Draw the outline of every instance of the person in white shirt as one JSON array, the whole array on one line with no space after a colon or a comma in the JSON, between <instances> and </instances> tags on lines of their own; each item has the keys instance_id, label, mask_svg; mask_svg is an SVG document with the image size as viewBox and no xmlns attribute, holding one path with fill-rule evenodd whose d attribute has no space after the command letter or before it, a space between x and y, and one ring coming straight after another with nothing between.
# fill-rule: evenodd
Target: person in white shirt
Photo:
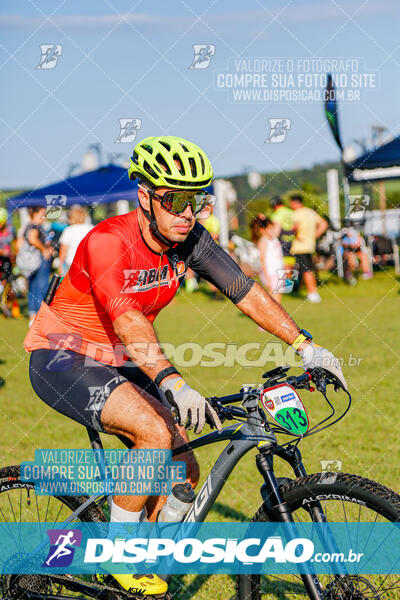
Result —
<instances>
[{"instance_id":1,"label":"person in white shirt","mask_svg":"<svg viewBox=\"0 0 400 600\"><path fill-rule=\"evenodd\" d=\"M281 302L282 283L281 279L284 272L284 267L283 254L281 244L275 233L275 225L270 219L266 218L259 222L259 231L260 235L257 244L260 254L261 263L260 278L263 285L277 302Z\"/></svg>"},{"instance_id":2,"label":"person in white shirt","mask_svg":"<svg viewBox=\"0 0 400 600\"><path fill-rule=\"evenodd\" d=\"M86 222L88 215L86 209L79 205L73 205L70 210L68 217L69 225L62 233L60 238L59 261L60 261L59 270L60 274L64 276L69 269L71 265L80 242L93 227L94 226Z\"/></svg>"}]
</instances>

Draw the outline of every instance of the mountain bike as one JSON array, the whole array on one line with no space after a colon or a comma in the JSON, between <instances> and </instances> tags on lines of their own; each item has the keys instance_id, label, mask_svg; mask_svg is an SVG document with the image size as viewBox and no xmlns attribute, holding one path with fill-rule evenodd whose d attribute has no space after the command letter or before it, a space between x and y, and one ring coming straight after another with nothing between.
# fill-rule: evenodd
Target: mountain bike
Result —
<instances>
[{"instance_id":1,"label":"mountain bike","mask_svg":"<svg viewBox=\"0 0 400 600\"><path fill-rule=\"evenodd\" d=\"M328 390L339 387L338 381L321 369L314 369L297 376L288 374L289 367L279 367L264 374L264 382L259 385L247 385L234 395L208 398L223 422L236 421L219 432L213 431L173 450L173 456L178 456L190 448L194 450L223 440L227 442L206 479L184 521L189 522L203 522L214 505L220 492L237 463L251 450L256 450L254 475L260 475L260 506L252 520L256 522L320 522L372 523L400 521L400 496L383 485L356 475L331 471L307 475L299 447L301 441L335 424L347 414L351 404L349 392L328 399ZM298 598L354 600L400 598L400 576L317 575L293 573L289 576L239 575L234 578L217 575L223 582L217 597L247 600ZM20 465L0 468L0 516L2 521L35 521L66 525L75 521L104 522L108 521L108 497L44 496L35 495L34 484L20 479ZM52 575L3 575L0 580L3 597L14 599L51 600L70 598L101 598L127 600L140 597L122 590L110 575L101 583L87 576ZM295 390L313 391L313 384L326 403L329 412L312 425L306 411L297 402ZM199 576L184 588L181 576L171 578L170 589L175 598L191 598L199 585ZM274 458L279 458L291 467L296 478L276 477ZM103 449L98 432L87 429L93 450ZM16 544L16 556L21 561L21 555ZM128 448L133 446L128 440L122 439ZM285 438L280 444L277 436Z\"/></svg>"}]
</instances>

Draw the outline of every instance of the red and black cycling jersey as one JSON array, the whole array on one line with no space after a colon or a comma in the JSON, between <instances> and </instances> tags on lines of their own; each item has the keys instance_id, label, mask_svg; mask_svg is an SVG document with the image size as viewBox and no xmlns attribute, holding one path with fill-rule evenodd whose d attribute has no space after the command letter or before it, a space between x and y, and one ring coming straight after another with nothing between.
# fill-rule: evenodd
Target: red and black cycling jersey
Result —
<instances>
[{"instance_id":1,"label":"red and black cycling jersey","mask_svg":"<svg viewBox=\"0 0 400 600\"><path fill-rule=\"evenodd\" d=\"M127 358L122 345L113 328L113 321L128 310L140 310L152 323L160 310L172 300L183 280L188 267L210 282L236 304L241 301L255 282L246 276L232 258L217 245L204 227L197 222L185 241L177 244L163 253L154 252L145 242L138 223L138 209L130 213L107 219L91 230L81 242L69 271L61 283L50 306L43 304L25 340L25 349L29 351L41 348L61 347L86 355L103 363L121 366Z\"/></svg>"}]
</instances>

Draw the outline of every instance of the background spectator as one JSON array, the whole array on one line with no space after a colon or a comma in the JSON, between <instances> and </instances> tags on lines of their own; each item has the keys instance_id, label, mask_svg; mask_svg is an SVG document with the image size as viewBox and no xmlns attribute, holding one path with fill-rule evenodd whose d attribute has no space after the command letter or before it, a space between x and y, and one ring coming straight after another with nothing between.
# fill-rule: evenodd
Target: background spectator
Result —
<instances>
[{"instance_id":1,"label":"background spectator","mask_svg":"<svg viewBox=\"0 0 400 600\"><path fill-rule=\"evenodd\" d=\"M250 234L251 240L253 244L257 244L262 234L262 225L266 218L265 214L263 213L258 213L253 219L250 224Z\"/></svg>"},{"instance_id":2,"label":"background spectator","mask_svg":"<svg viewBox=\"0 0 400 600\"><path fill-rule=\"evenodd\" d=\"M69 226L64 229L59 240L60 245L59 254L59 273L64 276L71 266L72 262L79 244L86 235L94 226L87 222L88 214L85 208L79 205L73 205L69 212L68 218Z\"/></svg>"},{"instance_id":3,"label":"background spectator","mask_svg":"<svg viewBox=\"0 0 400 600\"><path fill-rule=\"evenodd\" d=\"M276 228L273 222L269 219L264 219L260 224L260 236L257 244L260 254L261 266L260 275L260 279L263 285L277 302L281 303L282 280L284 269L283 254L281 244L279 240L276 236Z\"/></svg>"},{"instance_id":4,"label":"background spectator","mask_svg":"<svg viewBox=\"0 0 400 600\"><path fill-rule=\"evenodd\" d=\"M42 255L39 268L32 274L28 278L28 297L29 319L29 327L32 324L47 290L51 268L51 261L53 253L53 249L47 239L47 235L43 226L46 219L46 211L44 207L38 206L31 206L28 210L30 221L24 232L24 237L30 246L38 249Z\"/></svg>"},{"instance_id":5,"label":"background spectator","mask_svg":"<svg viewBox=\"0 0 400 600\"><path fill-rule=\"evenodd\" d=\"M205 219L198 218L198 220L203 227L208 231L214 240L218 242L219 240L220 228L221 228L219 220L212 211L211 214Z\"/></svg>"},{"instance_id":6,"label":"background spectator","mask_svg":"<svg viewBox=\"0 0 400 600\"><path fill-rule=\"evenodd\" d=\"M290 198L291 207L294 211L293 219L295 232L295 237L291 246L291 252L295 257L299 272L299 283L303 279L307 290L307 299L313 303L317 303L321 301L321 297L317 291L316 279L314 274L313 257L316 247L316 241L326 230L329 224L317 213L312 209L304 206L302 196L293 194Z\"/></svg>"},{"instance_id":7,"label":"background spectator","mask_svg":"<svg viewBox=\"0 0 400 600\"><path fill-rule=\"evenodd\" d=\"M295 236L293 216L294 214L292 209L284 205L283 200L278 196L276 196L271 199L271 206L273 211L270 217L275 226L275 233L281 243L285 268L289 269L293 269L295 263L295 259L291 254L291 245Z\"/></svg>"},{"instance_id":8,"label":"background spectator","mask_svg":"<svg viewBox=\"0 0 400 600\"><path fill-rule=\"evenodd\" d=\"M345 219L342 239L345 279L350 285L354 285L358 282L354 275L357 265L357 259L358 259L362 272L362 279L370 279L373 275L370 269L370 263L369 258L365 250L365 242L359 231L346 220Z\"/></svg>"}]
</instances>

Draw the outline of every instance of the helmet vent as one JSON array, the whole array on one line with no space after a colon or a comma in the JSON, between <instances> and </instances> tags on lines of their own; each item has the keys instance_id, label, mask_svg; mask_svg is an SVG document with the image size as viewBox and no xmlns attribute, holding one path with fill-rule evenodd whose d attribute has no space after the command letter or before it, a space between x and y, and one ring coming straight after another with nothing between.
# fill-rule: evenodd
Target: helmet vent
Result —
<instances>
[{"instance_id":1,"label":"helmet vent","mask_svg":"<svg viewBox=\"0 0 400 600\"><path fill-rule=\"evenodd\" d=\"M173 158L174 162L178 169L181 175L185 175L185 172L181 159L177 153L176 152L173 156Z\"/></svg>"},{"instance_id":2,"label":"helmet vent","mask_svg":"<svg viewBox=\"0 0 400 600\"><path fill-rule=\"evenodd\" d=\"M144 170L152 177L156 178L157 177L158 177L155 171L151 168L149 164L145 161L143 165Z\"/></svg>"},{"instance_id":3,"label":"helmet vent","mask_svg":"<svg viewBox=\"0 0 400 600\"><path fill-rule=\"evenodd\" d=\"M163 146L167 151L170 151L171 148L169 144L163 141L160 141L159 144Z\"/></svg>"},{"instance_id":4,"label":"helmet vent","mask_svg":"<svg viewBox=\"0 0 400 600\"><path fill-rule=\"evenodd\" d=\"M185 152L189 152L188 148L182 143L180 143L181 146Z\"/></svg>"},{"instance_id":5,"label":"helmet vent","mask_svg":"<svg viewBox=\"0 0 400 600\"><path fill-rule=\"evenodd\" d=\"M202 169L202 173L204 176L205 172L205 165L203 157L199 152L199 156Z\"/></svg>"},{"instance_id":6,"label":"helmet vent","mask_svg":"<svg viewBox=\"0 0 400 600\"><path fill-rule=\"evenodd\" d=\"M153 149L150 145L146 144L143 144L142 146L145 150L151 154L153 153Z\"/></svg>"},{"instance_id":7,"label":"helmet vent","mask_svg":"<svg viewBox=\"0 0 400 600\"><path fill-rule=\"evenodd\" d=\"M192 176L195 177L197 176L197 168L194 159L191 157L189 157L189 163L191 168Z\"/></svg>"},{"instance_id":8,"label":"helmet vent","mask_svg":"<svg viewBox=\"0 0 400 600\"><path fill-rule=\"evenodd\" d=\"M156 160L166 173L171 174L171 171L166 161L163 156L159 153L156 156Z\"/></svg>"},{"instance_id":9,"label":"helmet vent","mask_svg":"<svg viewBox=\"0 0 400 600\"><path fill-rule=\"evenodd\" d=\"M173 179L174 178L165 177L164 179L166 183L173 185L171 186L183 187L187 188L188 187L192 187L198 189L208 186L210 183L210 178L207 179L202 181L193 182L187 181L183 184L181 180Z\"/></svg>"}]
</instances>

